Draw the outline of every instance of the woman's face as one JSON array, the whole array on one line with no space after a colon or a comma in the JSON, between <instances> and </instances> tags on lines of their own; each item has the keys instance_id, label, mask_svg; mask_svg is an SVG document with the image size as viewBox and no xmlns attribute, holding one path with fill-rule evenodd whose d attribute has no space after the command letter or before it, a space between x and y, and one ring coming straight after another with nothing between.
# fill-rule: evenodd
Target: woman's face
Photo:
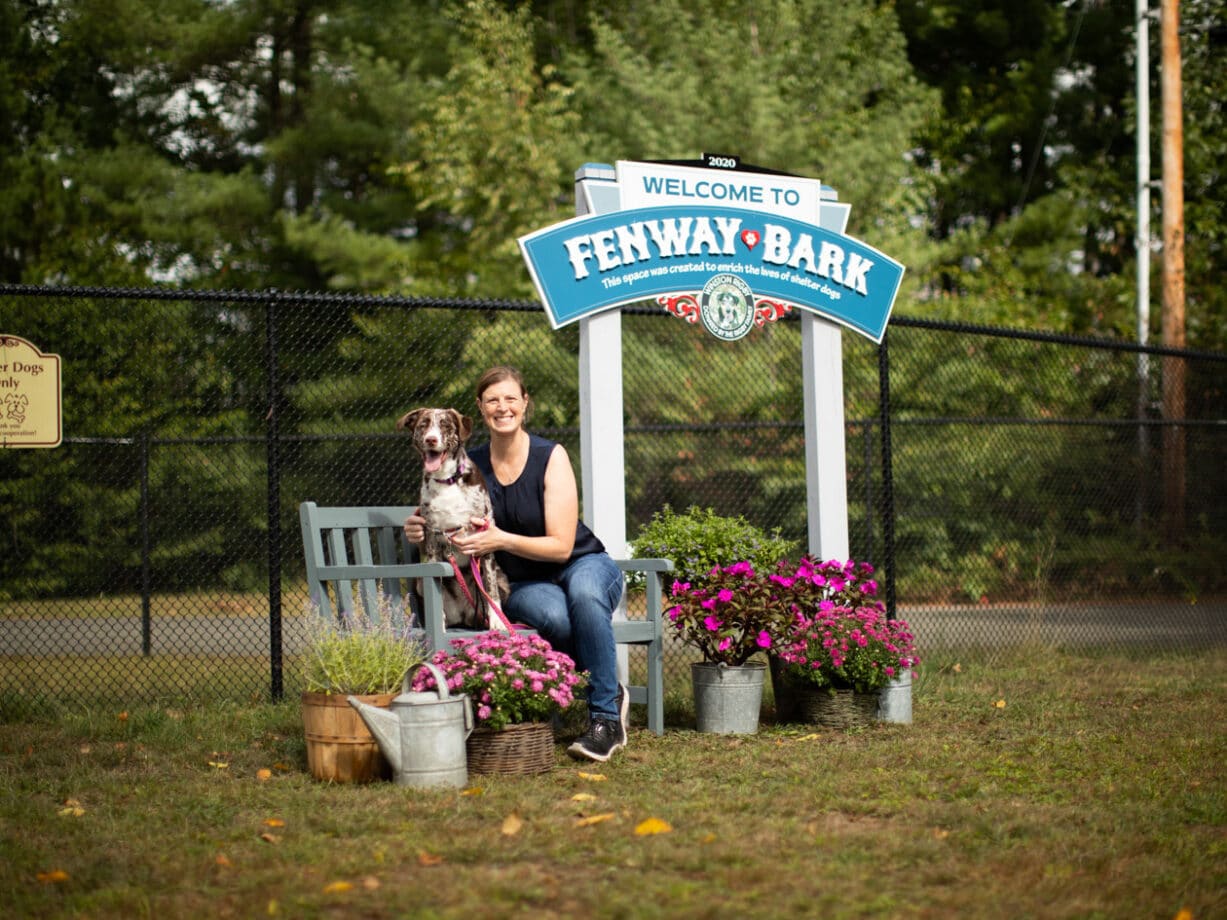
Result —
<instances>
[{"instance_id":1,"label":"woman's face","mask_svg":"<svg viewBox=\"0 0 1227 920\"><path fill-rule=\"evenodd\" d=\"M525 395L516 381L509 378L490 385L483 391L479 400L479 408L484 422L492 433L509 434L522 427L526 403Z\"/></svg>"}]
</instances>

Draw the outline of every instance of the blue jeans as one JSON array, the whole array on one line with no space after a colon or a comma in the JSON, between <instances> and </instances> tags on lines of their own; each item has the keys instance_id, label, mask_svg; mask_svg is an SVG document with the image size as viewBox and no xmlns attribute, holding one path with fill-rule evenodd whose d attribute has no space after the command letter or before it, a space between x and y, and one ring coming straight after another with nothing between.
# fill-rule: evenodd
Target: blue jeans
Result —
<instances>
[{"instance_id":1,"label":"blue jeans","mask_svg":"<svg viewBox=\"0 0 1227 920\"><path fill-rule=\"evenodd\" d=\"M606 553L584 555L569 563L555 581L525 581L513 583L503 609L512 621L533 627L556 649L572 657L579 669L588 671L588 705L590 715L617 719L617 659L612 627L612 614L621 599L623 588L623 573Z\"/></svg>"}]
</instances>

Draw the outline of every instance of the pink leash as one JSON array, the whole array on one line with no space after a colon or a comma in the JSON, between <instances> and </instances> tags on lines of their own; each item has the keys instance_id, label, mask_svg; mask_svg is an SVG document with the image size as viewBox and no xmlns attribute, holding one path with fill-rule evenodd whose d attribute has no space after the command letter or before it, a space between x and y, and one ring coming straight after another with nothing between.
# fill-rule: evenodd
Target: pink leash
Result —
<instances>
[{"instance_id":1,"label":"pink leash","mask_svg":"<svg viewBox=\"0 0 1227 920\"><path fill-rule=\"evenodd\" d=\"M490 624L495 628L508 632L512 632L516 629L487 591L480 574L480 565L477 557L469 556L470 570L479 591L486 601L489 610L497 621L497 625ZM449 558L456 578L469 602L476 608L478 604L469 589L453 553ZM452 535L455 531L447 534L449 543L452 542ZM484 529L489 524L485 524L480 529Z\"/></svg>"}]
</instances>

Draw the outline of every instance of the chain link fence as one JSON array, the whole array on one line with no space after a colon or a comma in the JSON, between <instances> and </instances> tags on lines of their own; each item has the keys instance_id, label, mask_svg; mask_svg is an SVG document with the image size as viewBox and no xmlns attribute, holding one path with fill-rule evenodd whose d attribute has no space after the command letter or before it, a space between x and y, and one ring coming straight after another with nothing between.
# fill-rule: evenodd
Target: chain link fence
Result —
<instances>
[{"instance_id":1,"label":"chain link fence","mask_svg":"<svg viewBox=\"0 0 1227 920\"><path fill-rule=\"evenodd\" d=\"M475 378L491 363L512 363L524 372L536 405L530 428L563 442L579 467L578 330L552 330L536 304L267 293L0 288L0 333L19 335L63 359L64 444L54 450L0 450L0 506L5 524L0 565L0 706L41 694L134 697L265 698L295 691L294 658L308 613L296 506L306 499L324 505L413 504L421 467L394 420L417 405L473 407ZM1025 643L1153 650L1227 641L1224 559L1227 548L1227 355L1145 349L1081 339L896 319L882 348L849 333L844 338L847 490L851 555L879 567L893 611L913 624L923 655L984 654ZM710 507L805 543L806 507L800 328L795 320L770 324L737 343L724 343L660 310L625 310L623 321L627 532L631 540L657 509ZM1158 395L1180 379L1183 411L1164 414ZM666 663L671 682L682 683L690 654L679 648Z\"/></svg>"}]
</instances>

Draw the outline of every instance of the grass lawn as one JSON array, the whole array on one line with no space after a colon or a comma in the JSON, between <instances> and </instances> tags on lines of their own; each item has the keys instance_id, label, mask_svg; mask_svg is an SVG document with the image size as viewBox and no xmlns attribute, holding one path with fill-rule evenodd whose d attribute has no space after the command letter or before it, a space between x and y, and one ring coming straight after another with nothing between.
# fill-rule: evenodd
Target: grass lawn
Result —
<instances>
[{"instance_id":1,"label":"grass lawn","mask_svg":"<svg viewBox=\"0 0 1227 920\"><path fill-rule=\"evenodd\" d=\"M1211 918L1227 916L1227 648L1196 653L1126 657L1037 650L981 665L971 661L923 670L914 687L914 723L834 733L771 725L769 712L758 735L732 737L695 734L681 694L673 699L666 736L633 730L630 748L606 766L576 764L558 746L555 770L535 778L472 776L465 790L420 791L384 783L357 787L315 783L307 773L298 703L43 704L0 709L0 899L6 917L591 917Z\"/></svg>"}]
</instances>

